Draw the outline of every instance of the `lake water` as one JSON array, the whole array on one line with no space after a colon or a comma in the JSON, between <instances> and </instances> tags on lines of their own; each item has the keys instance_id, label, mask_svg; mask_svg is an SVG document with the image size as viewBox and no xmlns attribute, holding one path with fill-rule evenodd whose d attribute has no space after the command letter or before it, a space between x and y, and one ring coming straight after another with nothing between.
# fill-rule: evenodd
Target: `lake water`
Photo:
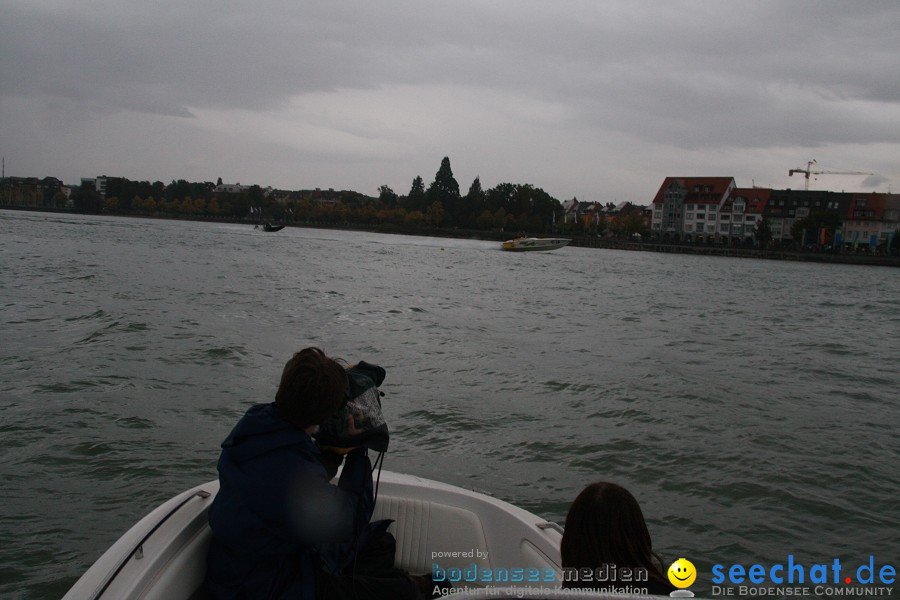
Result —
<instances>
[{"instance_id":1,"label":"lake water","mask_svg":"<svg viewBox=\"0 0 900 600\"><path fill-rule=\"evenodd\" d=\"M271 401L284 363L295 350L316 344L335 357L375 362L387 368L384 405L393 436L384 467L490 493L560 523L576 494L592 480L618 481L637 496L666 564L684 555L701 571L693 591L709 595L712 565L798 563L900 564L900 405L900 278L896 269L571 248L545 253L503 253L497 243L294 228L271 234L238 225L0 211L0 569L0 597L58 598L111 543L148 510L186 488L215 478L219 443L250 404Z\"/></svg>"}]
</instances>

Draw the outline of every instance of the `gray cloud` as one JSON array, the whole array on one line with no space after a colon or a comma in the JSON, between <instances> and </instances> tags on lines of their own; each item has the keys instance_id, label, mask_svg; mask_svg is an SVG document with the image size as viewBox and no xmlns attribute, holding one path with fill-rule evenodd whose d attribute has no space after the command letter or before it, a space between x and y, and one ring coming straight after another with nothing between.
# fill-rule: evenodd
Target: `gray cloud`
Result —
<instances>
[{"instance_id":1,"label":"gray cloud","mask_svg":"<svg viewBox=\"0 0 900 600\"><path fill-rule=\"evenodd\" d=\"M509 171L507 164L532 160L523 146L524 136L541 136L532 143L581 148L581 154L616 163L610 138L657 162L654 184L679 164L663 150L699 152L715 165L725 149L756 149L795 153L798 165L813 150L837 152L836 164L859 161L866 170L883 170L886 182L898 176L896 165L881 169L900 142L900 97L896 89L896 56L900 55L900 6L893 0L859 3L785 2L766 0L738 4L715 2L476 1L299 2L280 0L177 3L169 0L138 5L116 2L0 0L0 141L3 153L51 157L50 164L28 163L34 175L66 162L58 153L78 146L108 162L102 147L116 131L132 139L155 138L147 129L178 131L211 154L203 160L212 167L231 163L211 142L229 136L227 118L238 131L258 117L272 118L270 146L258 135L254 142L308 162L316 149L301 142L316 126L337 135L365 136L369 148L389 147L396 161L378 159L386 180L416 176L408 157L428 156L430 165L454 149L495 160L476 168L481 174ZM94 124L77 142L60 128L55 150L27 149L50 136L46 128L65 117ZM596 173L586 182L567 186L627 190L636 175ZM329 144L330 159L339 178L342 144ZM441 89L459 99L455 107L440 102L431 92ZM153 159L152 149L146 152L145 170L161 170L167 162ZM92 167L113 174L120 168L114 161ZM571 165L553 164L552 157L544 168L571 173ZM500 113L486 99L503 99L509 109ZM856 156L841 161L840 148L852 145ZM346 155L345 170L353 169L359 152ZM453 132L439 124L452 112ZM128 118L121 114L150 115L156 119ZM402 91L412 103L395 101ZM538 115L533 107L553 107ZM730 167L737 174L747 163ZM493 126L507 120L508 130ZM421 135L406 130L414 123ZM759 168L773 168L760 158ZM486 127L492 139L480 137Z\"/></svg>"},{"instance_id":2,"label":"gray cloud","mask_svg":"<svg viewBox=\"0 0 900 600\"><path fill-rule=\"evenodd\" d=\"M860 184L862 189L865 190L871 188L876 188L889 181L888 179L878 174L874 174L867 177Z\"/></svg>"}]
</instances>

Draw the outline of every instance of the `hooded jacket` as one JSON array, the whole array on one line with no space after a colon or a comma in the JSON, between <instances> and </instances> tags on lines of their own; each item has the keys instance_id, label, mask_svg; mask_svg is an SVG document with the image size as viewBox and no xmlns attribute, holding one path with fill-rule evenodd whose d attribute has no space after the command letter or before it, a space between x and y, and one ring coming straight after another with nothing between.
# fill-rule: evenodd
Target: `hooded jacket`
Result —
<instances>
[{"instance_id":1,"label":"hooded jacket","mask_svg":"<svg viewBox=\"0 0 900 600\"><path fill-rule=\"evenodd\" d=\"M363 449L352 450L348 455L337 487L329 483L330 476L321 462L321 452L307 433L279 417L272 403L252 406L224 441L218 465L220 489L209 511L212 540L207 558L207 588L214 600L243 599L297 598L313 600L315 593L315 571L320 568L317 553L324 547L352 542L368 523L374 505L370 462Z\"/></svg>"}]
</instances>

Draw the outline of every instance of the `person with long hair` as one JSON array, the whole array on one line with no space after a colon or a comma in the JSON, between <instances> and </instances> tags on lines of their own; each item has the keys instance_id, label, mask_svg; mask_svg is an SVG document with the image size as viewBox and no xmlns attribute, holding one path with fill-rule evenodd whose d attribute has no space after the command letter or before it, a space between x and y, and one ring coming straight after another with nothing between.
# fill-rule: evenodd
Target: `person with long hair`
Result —
<instances>
[{"instance_id":1,"label":"person with long hair","mask_svg":"<svg viewBox=\"0 0 900 600\"><path fill-rule=\"evenodd\" d=\"M588 486L578 495L568 511L561 546L562 568L572 576L564 577L563 588L590 588L613 591L620 588L645 589L647 594L667 595L675 589L666 578L662 560L652 547L651 537L638 502L628 490L614 483L598 482Z\"/></svg>"}]
</instances>

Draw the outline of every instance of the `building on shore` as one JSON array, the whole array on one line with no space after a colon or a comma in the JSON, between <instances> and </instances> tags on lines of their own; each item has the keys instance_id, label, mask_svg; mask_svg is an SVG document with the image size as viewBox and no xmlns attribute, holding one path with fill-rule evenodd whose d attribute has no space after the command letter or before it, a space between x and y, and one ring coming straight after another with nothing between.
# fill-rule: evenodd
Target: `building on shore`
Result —
<instances>
[{"instance_id":1,"label":"building on shore","mask_svg":"<svg viewBox=\"0 0 900 600\"><path fill-rule=\"evenodd\" d=\"M873 249L889 245L900 228L900 194L858 193L758 188L737 188L732 177L666 177L651 204L651 237L656 240L692 243L710 243L732 245L753 245L756 241L757 226L763 219L767 222L773 241L784 245L825 247L832 245L853 248L867 247ZM799 240L794 235L799 229Z\"/></svg>"},{"instance_id":2,"label":"building on shore","mask_svg":"<svg viewBox=\"0 0 900 600\"><path fill-rule=\"evenodd\" d=\"M45 177L41 179L34 177L5 177L0 184L0 206L31 208L46 208L59 209L72 208L71 189L60 180L54 177Z\"/></svg>"}]
</instances>

